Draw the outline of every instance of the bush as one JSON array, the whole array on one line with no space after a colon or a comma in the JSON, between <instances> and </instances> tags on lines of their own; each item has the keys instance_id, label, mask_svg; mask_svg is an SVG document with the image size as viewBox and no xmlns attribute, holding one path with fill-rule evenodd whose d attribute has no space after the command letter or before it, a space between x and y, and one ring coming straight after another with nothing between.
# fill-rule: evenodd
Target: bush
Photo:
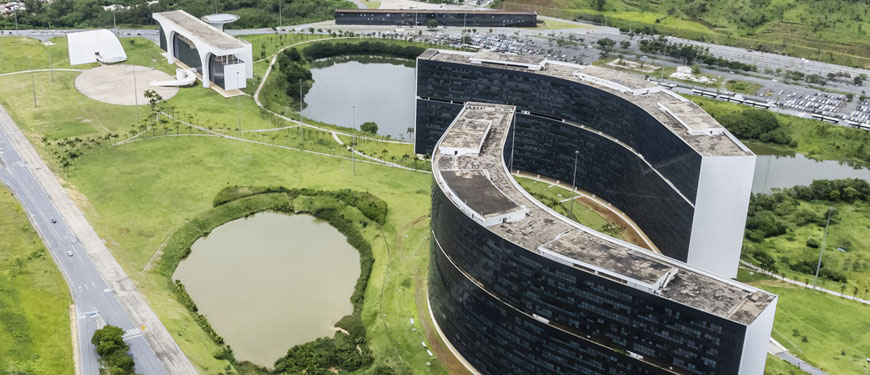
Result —
<instances>
[{"instance_id":1,"label":"bush","mask_svg":"<svg viewBox=\"0 0 870 375\"><path fill-rule=\"evenodd\" d=\"M820 246L818 241L813 238L809 238L806 242L806 246L812 248L816 249Z\"/></svg>"},{"instance_id":2,"label":"bush","mask_svg":"<svg viewBox=\"0 0 870 375\"><path fill-rule=\"evenodd\" d=\"M718 117L719 122L728 130L736 136L743 139L759 140L763 142L784 145L790 145L793 141L791 137L775 115L769 111L755 108L752 108Z\"/></svg>"},{"instance_id":3,"label":"bush","mask_svg":"<svg viewBox=\"0 0 870 375\"><path fill-rule=\"evenodd\" d=\"M135 365L134 360L130 354L128 354L129 348L128 344L123 339L123 331L118 327L110 325L104 327L96 330L92 338L91 343L96 346L96 350L101 359L102 364L108 373L121 375L128 374L133 374L133 369Z\"/></svg>"}]
</instances>

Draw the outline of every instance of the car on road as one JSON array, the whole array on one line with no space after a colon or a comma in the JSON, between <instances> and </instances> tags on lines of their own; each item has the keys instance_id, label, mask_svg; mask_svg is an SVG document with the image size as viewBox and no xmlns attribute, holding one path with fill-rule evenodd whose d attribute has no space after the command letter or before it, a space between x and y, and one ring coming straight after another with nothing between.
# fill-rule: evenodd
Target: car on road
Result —
<instances>
[{"instance_id":1,"label":"car on road","mask_svg":"<svg viewBox=\"0 0 870 375\"><path fill-rule=\"evenodd\" d=\"M51 223L55 224L57 222L56 219L52 218L51 221Z\"/></svg>"},{"instance_id":2,"label":"car on road","mask_svg":"<svg viewBox=\"0 0 870 375\"><path fill-rule=\"evenodd\" d=\"M73 252L72 251L68 251L67 253L69 257L72 257L73 256Z\"/></svg>"}]
</instances>

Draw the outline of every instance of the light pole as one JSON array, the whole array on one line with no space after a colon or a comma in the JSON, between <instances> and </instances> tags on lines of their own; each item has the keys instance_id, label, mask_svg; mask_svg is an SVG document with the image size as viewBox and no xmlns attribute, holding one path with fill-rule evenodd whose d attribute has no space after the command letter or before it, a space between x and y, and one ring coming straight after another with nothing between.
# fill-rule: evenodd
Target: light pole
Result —
<instances>
[{"instance_id":1,"label":"light pole","mask_svg":"<svg viewBox=\"0 0 870 375\"><path fill-rule=\"evenodd\" d=\"M300 139L302 136L302 87L303 81L301 78L299 81L299 132Z\"/></svg>"},{"instance_id":2,"label":"light pole","mask_svg":"<svg viewBox=\"0 0 870 375\"><path fill-rule=\"evenodd\" d=\"M112 4L113 22L113 30L117 31L116 18L115 13L116 9L116 5L114 4Z\"/></svg>"},{"instance_id":3,"label":"light pole","mask_svg":"<svg viewBox=\"0 0 870 375\"><path fill-rule=\"evenodd\" d=\"M34 107L37 107L37 100L35 86L35 78L33 68L32 57L30 57L30 70L32 81L32 87L33 97Z\"/></svg>"},{"instance_id":4,"label":"light pole","mask_svg":"<svg viewBox=\"0 0 870 375\"><path fill-rule=\"evenodd\" d=\"M14 17L15 21L15 30L18 31L17 11L17 7L13 12Z\"/></svg>"},{"instance_id":5,"label":"light pole","mask_svg":"<svg viewBox=\"0 0 870 375\"><path fill-rule=\"evenodd\" d=\"M52 58L51 49L50 45L46 45L47 50L48 52L49 62L49 66L51 78L51 81L54 82L53 65ZM51 24L49 20L48 23L49 31L51 31Z\"/></svg>"},{"instance_id":6,"label":"light pole","mask_svg":"<svg viewBox=\"0 0 870 375\"><path fill-rule=\"evenodd\" d=\"M280 27L282 24L282 4L283 0L279 0L279 22L278 26ZM276 30L277 32L277 27Z\"/></svg>"},{"instance_id":7,"label":"light pole","mask_svg":"<svg viewBox=\"0 0 870 375\"><path fill-rule=\"evenodd\" d=\"M241 92L237 95L237 107L238 123L237 128L240 134L241 130L241 121L240 102ZM241 91L241 90L239 84L239 73L237 70L236 75L237 90Z\"/></svg>"},{"instance_id":8,"label":"light pole","mask_svg":"<svg viewBox=\"0 0 870 375\"><path fill-rule=\"evenodd\" d=\"M813 282L814 291L815 290L821 264L822 260L823 252L825 248L826 244L826 240L828 228L833 211L833 207L829 207L828 212L825 229L824 231L822 244L820 248L819 260L817 266Z\"/></svg>"},{"instance_id":9,"label":"light pole","mask_svg":"<svg viewBox=\"0 0 870 375\"><path fill-rule=\"evenodd\" d=\"M136 65L132 65L133 77L134 97L134 101L136 109L137 123L139 120L139 116L138 97L138 93L135 73Z\"/></svg>"},{"instance_id":10,"label":"light pole","mask_svg":"<svg viewBox=\"0 0 870 375\"><path fill-rule=\"evenodd\" d=\"M355 154L354 150L355 142L355 106L356 105L352 106L352 131L351 136L352 134L351 143L351 149L350 147L352 158L352 167L354 177L355 175Z\"/></svg>"},{"instance_id":11,"label":"light pole","mask_svg":"<svg viewBox=\"0 0 870 375\"><path fill-rule=\"evenodd\" d=\"M577 164L579 154L579 150L575 150L574 170L573 175L571 190L572 194L571 199L570 209L570 213L572 217L572 220L574 220L573 207L575 196L576 187L575 189L576 180L576 176Z\"/></svg>"}]
</instances>

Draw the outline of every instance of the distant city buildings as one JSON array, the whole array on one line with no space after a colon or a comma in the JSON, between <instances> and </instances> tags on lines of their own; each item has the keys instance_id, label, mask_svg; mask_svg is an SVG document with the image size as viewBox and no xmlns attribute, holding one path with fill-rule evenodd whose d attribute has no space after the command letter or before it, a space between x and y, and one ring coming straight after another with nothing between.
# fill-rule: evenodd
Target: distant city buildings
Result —
<instances>
[{"instance_id":1,"label":"distant city buildings","mask_svg":"<svg viewBox=\"0 0 870 375\"><path fill-rule=\"evenodd\" d=\"M473 10L383 9L335 9L334 16L336 25L379 25L426 26L432 19L440 26L483 27L535 27L537 23L537 13L533 12Z\"/></svg>"}]
</instances>

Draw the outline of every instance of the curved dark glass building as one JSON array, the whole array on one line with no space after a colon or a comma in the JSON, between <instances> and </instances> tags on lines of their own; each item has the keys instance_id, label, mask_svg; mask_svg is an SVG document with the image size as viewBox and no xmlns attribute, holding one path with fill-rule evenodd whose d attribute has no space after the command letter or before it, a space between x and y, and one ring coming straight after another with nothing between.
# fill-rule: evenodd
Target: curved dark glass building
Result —
<instances>
[{"instance_id":1,"label":"curved dark glass building","mask_svg":"<svg viewBox=\"0 0 870 375\"><path fill-rule=\"evenodd\" d=\"M482 374L762 374L776 303L776 296L727 279L736 269L755 157L702 110L677 95L627 75L601 68L579 66L520 56L428 50L417 61L417 152L432 152L433 172L429 309L442 337L473 371ZM610 237L569 220L536 201L515 182L510 171L524 171L563 181L572 181L575 156L578 161L576 184L624 210L654 242L659 254Z\"/></svg>"}]
</instances>

